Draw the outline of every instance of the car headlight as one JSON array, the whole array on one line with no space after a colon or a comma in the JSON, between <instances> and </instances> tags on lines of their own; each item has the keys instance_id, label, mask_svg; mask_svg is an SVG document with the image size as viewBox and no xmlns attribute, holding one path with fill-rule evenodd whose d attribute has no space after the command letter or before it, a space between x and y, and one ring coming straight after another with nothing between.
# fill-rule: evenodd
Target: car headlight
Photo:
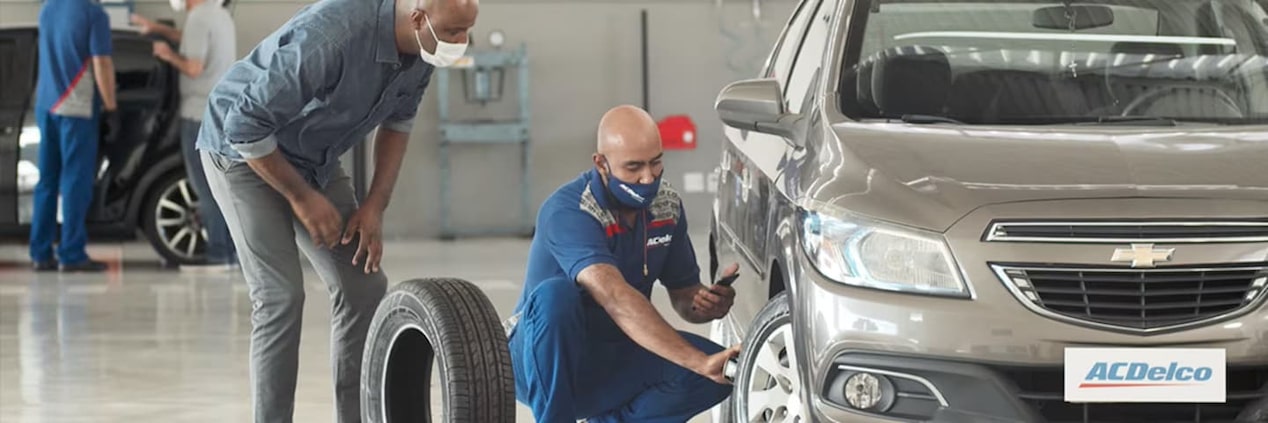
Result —
<instances>
[{"instance_id":1,"label":"car headlight","mask_svg":"<svg viewBox=\"0 0 1268 423\"><path fill-rule=\"evenodd\" d=\"M802 247L817 270L827 278L849 285L895 291L958 297L967 297L971 294L955 265L949 249L941 235L904 228L856 217L839 218L812 211L802 213Z\"/></svg>"}]
</instances>

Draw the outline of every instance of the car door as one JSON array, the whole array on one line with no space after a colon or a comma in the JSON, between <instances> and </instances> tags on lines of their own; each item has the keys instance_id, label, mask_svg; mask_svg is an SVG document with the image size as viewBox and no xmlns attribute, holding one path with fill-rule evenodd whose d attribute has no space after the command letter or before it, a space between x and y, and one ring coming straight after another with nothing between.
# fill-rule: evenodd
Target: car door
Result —
<instances>
[{"instance_id":1,"label":"car door","mask_svg":"<svg viewBox=\"0 0 1268 423\"><path fill-rule=\"evenodd\" d=\"M724 144L720 172L717 210L718 230L716 247L719 268L739 262L741 277L734 283L738 293L731 312L736 322L749 322L766 303L769 288L768 267L766 260L766 235L768 224L770 182L776 175L775 171L787 147L786 141L767 135L725 127L724 132L728 142ZM783 87L789 86L789 77L807 29L825 1L831 3L836 0L803 0L795 9L770 56L762 77L778 79Z\"/></svg>"},{"instance_id":2,"label":"car door","mask_svg":"<svg viewBox=\"0 0 1268 423\"><path fill-rule=\"evenodd\" d=\"M0 227L12 227L18 223L18 211L21 192L29 188L33 188L32 169L20 165L21 143L29 138L30 132L35 129L29 124L32 118L27 115L33 101L34 86L36 79L36 55L37 47L35 30L27 29L0 30Z\"/></svg>"},{"instance_id":3,"label":"car door","mask_svg":"<svg viewBox=\"0 0 1268 423\"><path fill-rule=\"evenodd\" d=\"M116 223L125 217L126 206L133 195L145 195L137 189L141 178L149 171L144 165L153 162L155 156L169 153L173 146L164 144L164 140L175 140L179 137L166 137L169 131L176 131L174 115L178 111L174 69L152 55L153 42L137 33L128 31L114 31L113 36L113 58L116 74L117 98L123 128L118 137L108 142L104 140L100 147L97 195L90 221L106 223Z\"/></svg>"}]
</instances>

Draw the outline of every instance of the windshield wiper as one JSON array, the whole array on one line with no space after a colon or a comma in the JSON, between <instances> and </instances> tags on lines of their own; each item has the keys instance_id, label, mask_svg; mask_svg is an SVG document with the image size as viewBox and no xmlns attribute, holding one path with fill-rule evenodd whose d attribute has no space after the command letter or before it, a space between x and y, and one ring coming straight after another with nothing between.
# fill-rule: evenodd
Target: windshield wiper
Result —
<instances>
[{"instance_id":1,"label":"windshield wiper","mask_svg":"<svg viewBox=\"0 0 1268 423\"><path fill-rule=\"evenodd\" d=\"M1082 124L1098 124L1102 125L1125 124L1151 126L1179 126L1179 120L1166 118L1146 116L1100 116L1094 121L1083 122Z\"/></svg>"},{"instance_id":2,"label":"windshield wiper","mask_svg":"<svg viewBox=\"0 0 1268 423\"><path fill-rule=\"evenodd\" d=\"M941 123L963 125L965 123L955 119L941 116L914 114L906 114L901 117L902 122L916 124L932 124Z\"/></svg>"}]
</instances>

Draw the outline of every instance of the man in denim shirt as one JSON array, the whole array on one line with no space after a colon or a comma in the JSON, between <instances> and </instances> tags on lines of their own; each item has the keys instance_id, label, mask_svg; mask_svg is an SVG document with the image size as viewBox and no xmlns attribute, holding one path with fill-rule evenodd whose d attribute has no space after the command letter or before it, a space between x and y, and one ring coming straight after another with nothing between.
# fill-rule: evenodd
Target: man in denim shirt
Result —
<instances>
[{"instance_id":1,"label":"man in denim shirt","mask_svg":"<svg viewBox=\"0 0 1268 423\"><path fill-rule=\"evenodd\" d=\"M468 32L479 13L476 0L323 0L306 7L230 69L212 91L197 142L209 183L230 229L253 302L250 369L256 422L291 422L296 384L304 292L299 254L301 249L328 286L332 301L332 354L338 423L360 421L359 382L363 347L372 316L386 289L386 276L378 269L381 255L381 219L395 184L418 106L435 67L452 65L464 54ZM339 157L375 129L375 176L363 204L357 204L349 178L340 168Z\"/></svg>"}]
</instances>

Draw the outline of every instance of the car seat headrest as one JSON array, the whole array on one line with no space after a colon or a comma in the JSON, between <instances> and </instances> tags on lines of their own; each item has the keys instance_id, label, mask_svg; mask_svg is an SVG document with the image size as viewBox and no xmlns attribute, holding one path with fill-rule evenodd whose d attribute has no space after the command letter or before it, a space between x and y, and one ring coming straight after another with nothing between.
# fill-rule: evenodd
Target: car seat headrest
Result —
<instances>
[{"instance_id":1,"label":"car seat headrest","mask_svg":"<svg viewBox=\"0 0 1268 423\"><path fill-rule=\"evenodd\" d=\"M857 73L855 81L857 104L861 107L863 112L868 115L875 115L879 113L879 109L873 91L875 63L879 60L880 55L873 55L873 56L861 61L857 68Z\"/></svg>"},{"instance_id":2,"label":"car seat headrest","mask_svg":"<svg viewBox=\"0 0 1268 423\"><path fill-rule=\"evenodd\" d=\"M951 88L952 74L947 55L941 51L930 47L914 46L907 46L887 50L876 64L873 73L873 82L872 93L883 116L895 118L908 114L941 115Z\"/></svg>"}]
</instances>

